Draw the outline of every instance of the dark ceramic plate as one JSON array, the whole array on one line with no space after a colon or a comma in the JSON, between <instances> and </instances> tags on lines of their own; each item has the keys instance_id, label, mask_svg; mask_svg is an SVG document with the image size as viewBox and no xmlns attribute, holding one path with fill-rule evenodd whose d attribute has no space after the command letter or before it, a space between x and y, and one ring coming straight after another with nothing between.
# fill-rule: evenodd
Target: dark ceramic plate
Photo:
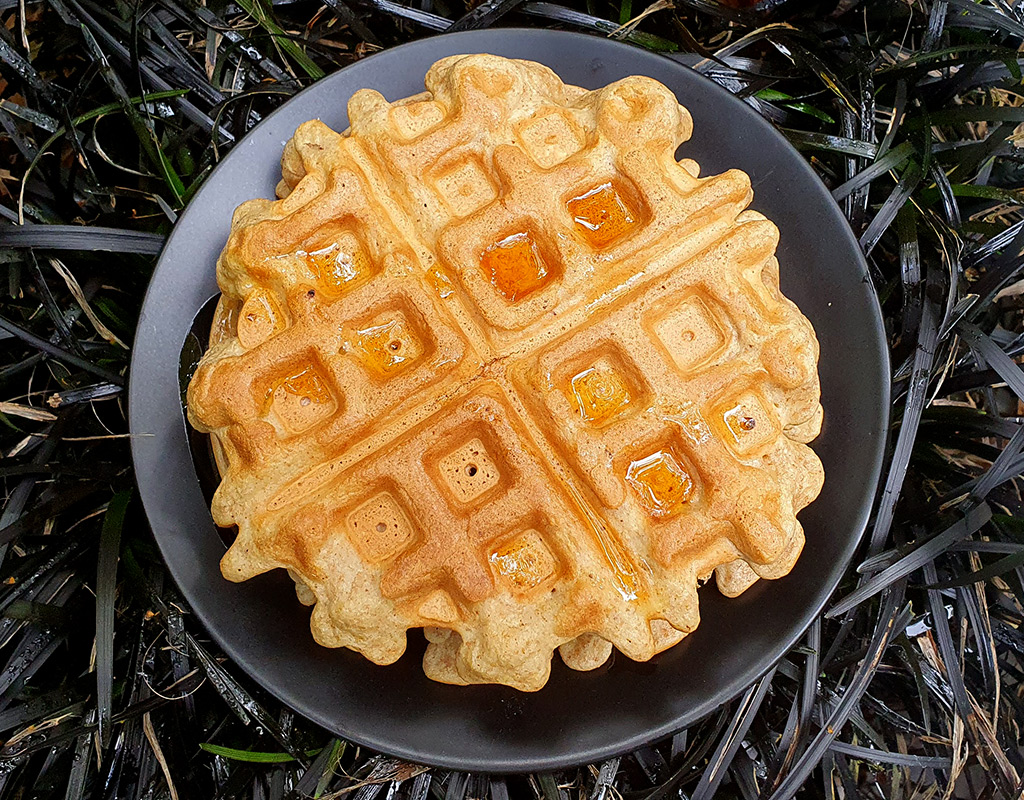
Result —
<instances>
[{"instance_id":1,"label":"dark ceramic plate","mask_svg":"<svg viewBox=\"0 0 1024 800\"><path fill-rule=\"evenodd\" d=\"M879 309L858 246L835 203L802 157L758 114L711 81L669 59L606 39L552 31L498 30L429 38L369 57L313 85L266 119L238 144L210 176L179 221L158 263L141 315L131 367L130 425L133 450L139 487L152 528L175 579L197 615L232 659L275 695L306 716L348 739L406 759L462 770L501 772L548 770L622 753L681 729L740 693L796 643L836 586L865 528L881 465L888 409L888 361ZM684 642L645 664L620 657L594 673L574 673L556 660L548 686L532 695L497 686L452 687L427 681L421 670L422 635L411 633L409 652L393 666L376 667L355 653L318 647L308 631L308 610L296 602L290 579L281 571L239 585L223 580L217 567L226 545L213 525L197 474L207 456L198 450L194 467L179 394L179 355L197 313L217 291L213 265L227 237L232 210L245 199L273 196L283 146L301 122L317 116L337 130L346 128L346 101L358 88L373 87L392 100L422 91L426 69L440 57L467 52L486 52L547 63L567 82L593 89L634 73L653 77L673 89L694 118L694 135L679 154L698 160L705 175L737 166L752 177L755 207L779 225L783 289L812 321L819 337L825 428L813 446L824 463L827 478L821 497L800 515L808 537L804 553L790 576L775 582L762 581L738 599L724 599L711 585L701 591L701 626Z\"/></svg>"}]
</instances>

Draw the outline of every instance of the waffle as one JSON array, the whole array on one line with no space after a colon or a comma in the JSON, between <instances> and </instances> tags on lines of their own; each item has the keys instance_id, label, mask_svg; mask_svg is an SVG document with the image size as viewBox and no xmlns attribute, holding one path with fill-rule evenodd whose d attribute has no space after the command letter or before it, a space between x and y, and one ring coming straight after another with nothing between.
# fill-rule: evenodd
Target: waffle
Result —
<instances>
[{"instance_id":1,"label":"waffle","mask_svg":"<svg viewBox=\"0 0 1024 800\"><path fill-rule=\"evenodd\" d=\"M593 92L564 84L543 65L483 55L443 58L427 72L425 93L391 103L372 90L357 91L347 106L351 127L340 135L315 119L300 126L285 148L277 200L252 200L238 208L216 271L222 295L208 350L188 387L189 420L212 435L223 479L211 504L215 522L239 529L221 564L224 577L239 582L277 567L289 570L320 645L352 648L380 665L404 654L408 628L423 627L428 641L423 667L430 678L452 684L499 683L533 692L548 681L554 649L571 668L588 671L605 663L614 648L640 662L676 644L699 624L698 587L714 574L720 592L735 597L759 578L776 579L790 572L805 542L796 514L819 494L824 471L808 444L820 430L818 345L810 323L778 289L777 227L752 209L750 178L737 169L701 179L696 162L674 156L691 134L691 117L666 87L646 77L630 77Z\"/></svg>"}]
</instances>

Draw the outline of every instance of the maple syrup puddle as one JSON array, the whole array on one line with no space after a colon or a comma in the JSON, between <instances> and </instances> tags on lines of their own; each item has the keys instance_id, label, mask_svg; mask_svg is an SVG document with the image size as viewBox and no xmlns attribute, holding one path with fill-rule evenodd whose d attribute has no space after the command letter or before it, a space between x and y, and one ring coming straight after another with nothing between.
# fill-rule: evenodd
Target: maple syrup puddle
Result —
<instances>
[{"instance_id":1,"label":"maple syrup puddle","mask_svg":"<svg viewBox=\"0 0 1024 800\"><path fill-rule=\"evenodd\" d=\"M515 302L533 293L546 285L550 277L549 271L540 254L535 242L527 232L519 232L508 236L485 250L480 261L486 276L493 286L510 302Z\"/></svg>"},{"instance_id":2,"label":"maple syrup puddle","mask_svg":"<svg viewBox=\"0 0 1024 800\"><path fill-rule=\"evenodd\" d=\"M632 486L646 510L654 517L664 517L673 513L689 500L693 490L693 480L669 451L658 451L650 455L632 462L627 471L626 480Z\"/></svg>"},{"instance_id":3,"label":"maple syrup puddle","mask_svg":"<svg viewBox=\"0 0 1024 800\"><path fill-rule=\"evenodd\" d=\"M728 428L737 442L740 442L744 436L752 431L756 428L756 419L745 412L742 406L736 406L736 407L724 413L723 418Z\"/></svg>"},{"instance_id":4,"label":"maple syrup puddle","mask_svg":"<svg viewBox=\"0 0 1024 800\"><path fill-rule=\"evenodd\" d=\"M627 385L615 371L607 367L595 366L580 372L571 379L572 392L579 412L584 421L597 425L603 424L619 413L631 403L632 399Z\"/></svg>"},{"instance_id":5,"label":"maple syrup puddle","mask_svg":"<svg viewBox=\"0 0 1024 800\"><path fill-rule=\"evenodd\" d=\"M591 190L570 200L567 205L567 209L575 224L582 234L593 247L602 248L625 235L637 225L636 216L610 181Z\"/></svg>"},{"instance_id":6,"label":"maple syrup puddle","mask_svg":"<svg viewBox=\"0 0 1024 800\"><path fill-rule=\"evenodd\" d=\"M526 534L505 545L491 555L489 559L499 574L506 578L518 590L523 591L531 589L541 583L555 572L554 560L537 534L531 531Z\"/></svg>"},{"instance_id":7,"label":"maple syrup puddle","mask_svg":"<svg viewBox=\"0 0 1024 800\"><path fill-rule=\"evenodd\" d=\"M297 251L296 255L302 258L321 284L337 291L346 289L350 283L357 280L367 273L369 265L367 258L358 248L351 248L351 253L336 243L314 251Z\"/></svg>"},{"instance_id":8,"label":"maple syrup puddle","mask_svg":"<svg viewBox=\"0 0 1024 800\"><path fill-rule=\"evenodd\" d=\"M283 389L285 393L299 398L299 404L304 407L312 404L321 405L333 402L333 397L326 383L313 366L307 366L299 372L276 381L269 388L267 394L267 402L271 403L278 389Z\"/></svg>"},{"instance_id":9,"label":"maple syrup puddle","mask_svg":"<svg viewBox=\"0 0 1024 800\"><path fill-rule=\"evenodd\" d=\"M423 346L410 332L402 319L398 318L379 325L369 327L356 332L358 336L357 346L362 355L362 359L367 366L382 377L389 377L417 359L423 352Z\"/></svg>"}]
</instances>

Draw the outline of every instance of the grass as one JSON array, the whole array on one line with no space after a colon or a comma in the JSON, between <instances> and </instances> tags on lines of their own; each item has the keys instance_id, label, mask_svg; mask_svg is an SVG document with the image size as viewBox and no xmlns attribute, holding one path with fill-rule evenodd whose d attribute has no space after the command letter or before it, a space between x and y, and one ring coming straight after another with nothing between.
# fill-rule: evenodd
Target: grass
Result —
<instances>
[{"instance_id":1,"label":"grass","mask_svg":"<svg viewBox=\"0 0 1024 800\"><path fill-rule=\"evenodd\" d=\"M436 798L630 798L986 798L1022 796L1024 761L1019 720L1024 718L1024 529L1020 476L1024 467L1024 213L1023 18L1018 7L996 0L885 1L689 0L647 8L599 0L497 2L471 8L454 0L290 0L107 2L88 0L0 1L0 286L0 475L5 486L0 535L0 800L8 798ZM891 447L867 542L829 607L797 648L738 699L686 731L626 756L549 775L508 777L425 771L340 741L275 702L215 649L166 574L133 492L123 393L135 322L160 243L209 171L259 120L304 86L377 50L445 30L508 25L563 26L608 35L681 59L756 107L804 154L833 192L865 250L884 313L894 369Z\"/></svg>"}]
</instances>

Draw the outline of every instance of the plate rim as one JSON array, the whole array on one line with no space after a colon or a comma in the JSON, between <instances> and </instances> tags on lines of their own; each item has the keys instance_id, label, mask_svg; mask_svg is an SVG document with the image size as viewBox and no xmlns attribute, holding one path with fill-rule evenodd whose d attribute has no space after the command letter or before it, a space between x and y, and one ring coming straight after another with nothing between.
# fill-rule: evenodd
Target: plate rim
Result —
<instances>
[{"instance_id":1,"label":"plate rim","mask_svg":"<svg viewBox=\"0 0 1024 800\"><path fill-rule=\"evenodd\" d=\"M354 742L383 753L435 767L465 771L509 774L555 770L621 755L665 737L697 721L738 696L780 662L818 618L843 577L864 536L876 500L885 457L891 419L890 357L878 295L872 286L868 307L880 373L882 394L878 404L880 434L872 456L870 474L865 476L865 494L872 498L860 504L857 518L848 526L852 532L842 559L832 564L819 590L819 599L797 615L799 621L786 636L780 636L759 668L741 673L724 682L705 702L698 704L669 723L646 728L609 746L598 746L531 760L500 758L488 759L434 757L399 741L347 729L317 707L300 707L277 685L264 682L258 666L238 650L238 646L196 613L204 628L238 667L278 700L324 728ZM863 275L869 276L866 260L854 235L840 209L810 165L776 128L728 90L681 62L631 44L588 33L523 27L510 27L436 34L382 50L338 70L297 93L246 133L208 175L167 238L156 263L141 305L129 372L129 427L134 435L143 413L138 406L133 375L144 371L139 338L149 335L142 325L146 310L156 301L153 281L177 237L188 235L182 222L202 192L209 190L218 171L232 167L231 157L245 141L278 114L286 114L289 103L308 92L318 91L350 67L378 60L393 59L398 52L434 48L438 40L464 39L468 41L493 37L569 39L665 60L676 69L688 72L707 83L719 102L742 105L757 133L774 137L794 153L800 169L818 185L820 198L841 223L839 227ZM163 559L176 584L181 588L178 571L152 521L146 499L150 489L138 482L140 496ZM151 458L147 453L140 453L141 444L133 435L130 448L137 481L139 460ZM464 52L483 52L470 46ZM185 598L194 609L194 597Z\"/></svg>"}]
</instances>

